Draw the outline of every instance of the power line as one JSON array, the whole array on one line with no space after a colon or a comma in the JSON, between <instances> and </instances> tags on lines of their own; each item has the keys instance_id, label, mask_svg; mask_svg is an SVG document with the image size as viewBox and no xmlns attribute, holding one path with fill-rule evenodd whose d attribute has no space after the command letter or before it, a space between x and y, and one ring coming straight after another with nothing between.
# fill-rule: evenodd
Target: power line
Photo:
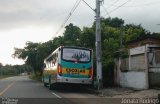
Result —
<instances>
[{"instance_id":1,"label":"power line","mask_svg":"<svg viewBox=\"0 0 160 104\"><path fill-rule=\"evenodd\" d=\"M114 7L114 3L115 4L120 0L117 0L111 4L108 8L108 9L112 7L113 5Z\"/></svg>"},{"instance_id":2,"label":"power line","mask_svg":"<svg viewBox=\"0 0 160 104\"><path fill-rule=\"evenodd\" d=\"M123 7L136 7L148 6L158 4L160 3L159 1L155 2L152 2L143 4L130 6L129 5L127 6L127 5ZM114 4L113 6L115 6Z\"/></svg>"},{"instance_id":3,"label":"power line","mask_svg":"<svg viewBox=\"0 0 160 104\"><path fill-rule=\"evenodd\" d=\"M104 16L109 15L107 16L111 17L108 11L106 10L112 7L113 5L114 7L114 3L115 4L120 0L117 0L113 2L107 9L102 5L102 8L103 6L105 13L106 11L106 15Z\"/></svg>"},{"instance_id":4,"label":"power line","mask_svg":"<svg viewBox=\"0 0 160 104\"><path fill-rule=\"evenodd\" d=\"M58 34L65 25L72 15L76 9L79 5L82 0L77 0L73 7L64 21L56 33L55 36L59 35Z\"/></svg>"},{"instance_id":5,"label":"power line","mask_svg":"<svg viewBox=\"0 0 160 104\"><path fill-rule=\"evenodd\" d=\"M106 8L102 5L102 6L104 9L106 13L106 16L107 14L110 18L111 17Z\"/></svg>"},{"instance_id":6,"label":"power line","mask_svg":"<svg viewBox=\"0 0 160 104\"><path fill-rule=\"evenodd\" d=\"M130 1L132 0L127 0L127 1L120 5L114 9L108 12L110 14L118 9L126 4ZM105 14L104 18L106 16Z\"/></svg>"},{"instance_id":7,"label":"power line","mask_svg":"<svg viewBox=\"0 0 160 104\"><path fill-rule=\"evenodd\" d=\"M85 0L82 0L87 6L95 12L95 8L94 10Z\"/></svg>"},{"instance_id":8,"label":"power line","mask_svg":"<svg viewBox=\"0 0 160 104\"><path fill-rule=\"evenodd\" d=\"M127 0L127 1L117 7L109 12L107 10L102 4L102 6L104 9L106 13L106 15L104 17L107 15L110 17L111 17L110 14L118 9L126 4L130 1L132 0ZM117 0L113 3L116 3L120 0ZM111 7L113 5L112 3Z\"/></svg>"},{"instance_id":9,"label":"power line","mask_svg":"<svg viewBox=\"0 0 160 104\"><path fill-rule=\"evenodd\" d=\"M160 3L160 1L159 1L154 2L156 1L148 3L136 5L127 5L122 7L139 7L146 6L155 5ZM119 6L115 5L115 3L110 6L117 7ZM109 6L108 10L110 8Z\"/></svg>"},{"instance_id":10,"label":"power line","mask_svg":"<svg viewBox=\"0 0 160 104\"><path fill-rule=\"evenodd\" d=\"M121 6L126 7L134 7L147 6L156 4L160 3L159 1L155 2L152 2L140 5L126 6L124 6L124 5L128 3L128 2L132 0L129 0L119 6L117 6L113 4L108 8L110 8L112 6L117 7L109 12L107 11L105 16L104 17L107 15L110 17L110 13L114 12L115 11L121 7L123 7ZM120 0L118 0L114 2L116 2L116 3ZM106 10L104 11L108 10L104 7Z\"/></svg>"},{"instance_id":11,"label":"power line","mask_svg":"<svg viewBox=\"0 0 160 104\"><path fill-rule=\"evenodd\" d=\"M109 12L110 13L111 13L115 11L126 4L130 1L132 0L128 0L122 4Z\"/></svg>"},{"instance_id":12,"label":"power line","mask_svg":"<svg viewBox=\"0 0 160 104\"><path fill-rule=\"evenodd\" d=\"M102 4L102 6L104 9L106 13L106 15L104 17L107 15L110 17L111 17L110 14L121 7L128 3L128 2L132 0L128 0L116 8L112 10L109 12L107 10ZM113 6L113 4L118 2L120 0L117 0L112 4L111 5L109 8L112 6Z\"/></svg>"}]
</instances>

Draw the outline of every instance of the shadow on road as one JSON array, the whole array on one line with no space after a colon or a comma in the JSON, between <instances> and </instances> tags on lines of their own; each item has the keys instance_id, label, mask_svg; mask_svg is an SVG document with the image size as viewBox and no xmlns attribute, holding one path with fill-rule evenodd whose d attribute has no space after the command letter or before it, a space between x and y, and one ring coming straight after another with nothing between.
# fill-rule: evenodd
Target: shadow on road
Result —
<instances>
[{"instance_id":1,"label":"shadow on road","mask_svg":"<svg viewBox=\"0 0 160 104\"><path fill-rule=\"evenodd\" d=\"M72 84L55 84L57 85L53 85L52 91L53 90L64 93L94 93L94 89L92 85L86 85Z\"/></svg>"}]
</instances>

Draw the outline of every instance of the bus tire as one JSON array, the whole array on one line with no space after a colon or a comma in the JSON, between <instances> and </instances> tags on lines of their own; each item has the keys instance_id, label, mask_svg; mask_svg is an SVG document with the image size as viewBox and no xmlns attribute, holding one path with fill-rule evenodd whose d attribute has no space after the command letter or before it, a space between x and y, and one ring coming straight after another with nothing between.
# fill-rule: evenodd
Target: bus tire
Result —
<instances>
[{"instance_id":1,"label":"bus tire","mask_svg":"<svg viewBox=\"0 0 160 104\"><path fill-rule=\"evenodd\" d=\"M52 84L49 84L49 90L52 90L53 88Z\"/></svg>"},{"instance_id":2,"label":"bus tire","mask_svg":"<svg viewBox=\"0 0 160 104\"><path fill-rule=\"evenodd\" d=\"M51 79L51 75L49 78L49 87L48 85L50 91L51 89L52 91L52 86Z\"/></svg>"},{"instance_id":3,"label":"bus tire","mask_svg":"<svg viewBox=\"0 0 160 104\"><path fill-rule=\"evenodd\" d=\"M42 74L42 79L41 79L43 83L44 81L44 76Z\"/></svg>"},{"instance_id":4,"label":"bus tire","mask_svg":"<svg viewBox=\"0 0 160 104\"><path fill-rule=\"evenodd\" d=\"M47 87L47 83L44 82L44 87Z\"/></svg>"}]
</instances>

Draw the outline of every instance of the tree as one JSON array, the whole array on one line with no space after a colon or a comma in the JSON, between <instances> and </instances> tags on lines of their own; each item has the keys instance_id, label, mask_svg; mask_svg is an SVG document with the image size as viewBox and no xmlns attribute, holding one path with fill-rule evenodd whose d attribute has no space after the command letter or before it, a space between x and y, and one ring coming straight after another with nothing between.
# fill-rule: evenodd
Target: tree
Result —
<instances>
[{"instance_id":1,"label":"tree","mask_svg":"<svg viewBox=\"0 0 160 104\"><path fill-rule=\"evenodd\" d=\"M80 46L85 47L91 48L94 49L95 45L95 30L92 28L84 27L81 35L80 36Z\"/></svg>"},{"instance_id":2,"label":"tree","mask_svg":"<svg viewBox=\"0 0 160 104\"><path fill-rule=\"evenodd\" d=\"M142 35L145 35L149 33L148 31L144 29L141 25L128 24L124 26L125 32L123 41L124 39L125 41L125 42L136 39Z\"/></svg>"},{"instance_id":3,"label":"tree","mask_svg":"<svg viewBox=\"0 0 160 104\"><path fill-rule=\"evenodd\" d=\"M0 63L0 68L4 66L2 65L4 64Z\"/></svg>"},{"instance_id":4,"label":"tree","mask_svg":"<svg viewBox=\"0 0 160 104\"><path fill-rule=\"evenodd\" d=\"M66 30L65 31L63 35L64 35L65 46L66 45L72 45L79 46L79 41L81 33L81 29L79 27L75 26L71 23L65 27Z\"/></svg>"},{"instance_id":5,"label":"tree","mask_svg":"<svg viewBox=\"0 0 160 104\"><path fill-rule=\"evenodd\" d=\"M106 24L104 25L112 27L117 28L121 28L119 27L123 26L124 22L125 21L119 18L115 17L116 18L105 18L107 19L101 18L101 23Z\"/></svg>"},{"instance_id":6,"label":"tree","mask_svg":"<svg viewBox=\"0 0 160 104\"><path fill-rule=\"evenodd\" d=\"M39 44L40 43L26 42L26 47L24 47L24 49L15 48L15 51L13 55L15 57L25 60L25 63L28 65L32 66L35 70L35 71L39 69L38 68L36 64L36 59L37 47Z\"/></svg>"},{"instance_id":7,"label":"tree","mask_svg":"<svg viewBox=\"0 0 160 104\"><path fill-rule=\"evenodd\" d=\"M43 43L39 43L27 42L25 47L23 49L15 48L14 57L20 58L25 60L25 64L30 66L36 71L42 72L44 58L51 54L53 50L60 46L79 46L83 47L92 48L94 51L94 58L95 56L95 27L96 29L95 22L94 22L92 26L93 27L83 27L82 31L78 26L76 26L71 23L65 27L65 30L62 36L56 37L51 40L48 41ZM124 20L121 19L116 17L117 18L101 18L101 30L102 40L101 38L102 44L102 58L103 76L105 80L103 81L107 82L112 83L113 78L114 60L116 51L118 51L121 47L121 40L123 40L122 42L125 43L128 41L132 40L144 35L148 34L149 32L144 29L141 25L128 24L124 25ZM159 36L159 33L155 35ZM123 44L124 48L126 44ZM107 74L110 73L111 71L111 74ZM95 64L95 59L94 62Z\"/></svg>"}]
</instances>

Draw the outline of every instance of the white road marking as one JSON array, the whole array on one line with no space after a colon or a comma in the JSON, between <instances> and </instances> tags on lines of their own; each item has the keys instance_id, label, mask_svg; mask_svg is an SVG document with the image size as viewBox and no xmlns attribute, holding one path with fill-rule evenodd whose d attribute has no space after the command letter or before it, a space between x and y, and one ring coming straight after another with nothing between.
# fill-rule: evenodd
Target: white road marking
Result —
<instances>
[{"instance_id":1,"label":"white road marking","mask_svg":"<svg viewBox=\"0 0 160 104\"><path fill-rule=\"evenodd\" d=\"M52 94L59 98L63 98L62 97L53 92L51 92Z\"/></svg>"}]
</instances>

